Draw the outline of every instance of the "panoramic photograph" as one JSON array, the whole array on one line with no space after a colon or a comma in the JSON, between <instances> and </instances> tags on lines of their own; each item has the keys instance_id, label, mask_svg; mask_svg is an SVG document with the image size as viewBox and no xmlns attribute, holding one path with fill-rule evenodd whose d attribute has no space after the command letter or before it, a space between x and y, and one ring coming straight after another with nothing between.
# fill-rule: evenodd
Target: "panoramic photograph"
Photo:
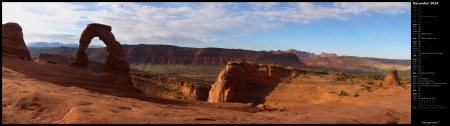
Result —
<instances>
[{"instance_id":1,"label":"panoramic photograph","mask_svg":"<svg viewBox=\"0 0 450 126\"><path fill-rule=\"evenodd\" d=\"M2 124L411 124L411 2L188 2L8 2L2 2Z\"/></svg>"}]
</instances>

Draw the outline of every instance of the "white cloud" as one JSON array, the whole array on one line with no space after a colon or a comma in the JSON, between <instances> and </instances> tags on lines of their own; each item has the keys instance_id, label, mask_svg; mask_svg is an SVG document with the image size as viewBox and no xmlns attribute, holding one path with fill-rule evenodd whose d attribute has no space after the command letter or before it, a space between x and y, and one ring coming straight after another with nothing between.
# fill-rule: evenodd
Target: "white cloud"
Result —
<instances>
[{"instance_id":1,"label":"white cloud","mask_svg":"<svg viewBox=\"0 0 450 126\"><path fill-rule=\"evenodd\" d=\"M126 39L118 40L129 43L167 43L190 42L209 42L213 39L206 39L209 41L204 41L205 35L213 33L220 33L227 32L227 26L234 26L229 18L222 18L227 14L225 9L216 3L211 3L202 4L201 8L195 10L188 6L182 6L170 8L161 7L147 6L131 3L125 3L121 6L129 6L133 8L132 10L135 11L134 15L129 15L129 13L125 12L121 9L113 9L120 5L113 4L102 4L99 6L115 6L109 11L101 11L94 13L89 17L91 21L107 24L113 26L113 33L121 36Z\"/></svg>"},{"instance_id":2,"label":"white cloud","mask_svg":"<svg viewBox=\"0 0 450 126\"><path fill-rule=\"evenodd\" d=\"M273 3L164 3L171 6L156 6L147 4L127 3L93 3L92 5L68 3L2 3L2 23L11 22L17 22L23 27L24 37L26 42L39 41L57 41L74 43L78 43L78 38L87 23L100 23L112 26L112 31L118 41L125 44L154 43L169 43L171 44L183 42L203 42L207 43L218 42L222 42L222 40L216 39L225 37L234 38L251 35L253 33L259 31L266 31L282 27L289 22L293 23L308 24L318 20L326 19L341 20L347 20L347 14L359 14L371 11L378 13L393 15L410 11L410 3L334 3L333 6L326 6L313 3L288 3L290 4ZM242 5L247 5L251 8L249 9Z\"/></svg>"},{"instance_id":3,"label":"white cloud","mask_svg":"<svg viewBox=\"0 0 450 126\"><path fill-rule=\"evenodd\" d=\"M264 10L256 10L249 12L255 15L261 16L267 19L280 21L281 22L291 22L307 24L311 22L316 20L327 19L348 20L345 16L348 14L358 14L370 11L374 11L378 13L391 14L395 14L404 13L410 11L410 3L406 2L387 2L385 3L369 2L349 3L351 2L334 3L332 7L327 7L311 3L300 2L300 3L291 4L297 6L285 7L284 9L274 8L272 4L266 4L267 8L271 8ZM257 8L261 7L263 3L257 4L250 4ZM369 13L365 13L365 15L370 15Z\"/></svg>"},{"instance_id":4,"label":"white cloud","mask_svg":"<svg viewBox=\"0 0 450 126\"><path fill-rule=\"evenodd\" d=\"M30 33L29 35L28 33L27 39L30 39L35 41L44 42L63 42L70 41L74 42L79 40L79 35L65 34L44 34L34 33Z\"/></svg>"},{"instance_id":5,"label":"white cloud","mask_svg":"<svg viewBox=\"0 0 450 126\"><path fill-rule=\"evenodd\" d=\"M272 7L280 4L279 3L273 2L251 2L248 4L252 5L254 10L258 10L262 9L267 10L274 8Z\"/></svg>"},{"instance_id":6,"label":"white cloud","mask_svg":"<svg viewBox=\"0 0 450 126\"><path fill-rule=\"evenodd\" d=\"M409 2L362 2L354 3L346 2L343 2L339 3L335 3L334 5L337 7L343 8L346 12L358 14L362 12L369 11L374 11L379 13L390 14L397 14L401 13L410 12L411 6Z\"/></svg>"},{"instance_id":7,"label":"white cloud","mask_svg":"<svg viewBox=\"0 0 450 126\"><path fill-rule=\"evenodd\" d=\"M277 8L266 10L260 10L262 11L257 10L249 12L250 14L263 17L263 18L268 19L272 21L287 22L301 23L306 24L310 23L312 21L324 19L330 18L329 19L347 20L346 18L340 15L342 13L340 9L338 8L325 7L323 6L317 5L310 3L296 3L291 7L287 7L283 9L275 9ZM261 6L259 5L255 5L251 4L254 6Z\"/></svg>"},{"instance_id":8,"label":"white cloud","mask_svg":"<svg viewBox=\"0 0 450 126\"><path fill-rule=\"evenodd\" d=\"M87 8L66 3L3 3L2 1L2 23L13 22L19 23L23 29L25 41L27 42L36 41L65 40L73 43L78 41L78 39L71 39L75 36L79 36L82 30L82 28L77 27L76 23L78 22L87 21L83 16L88 11L81 11Z\"/></svg>"},{"instance_id":9,"label":"white cloud","mask_svg":"<svg viewBox=\"0 0 450 126\"><path fill-rule=\"evenodd\" d=\"M205 38L201 40L203 41L202 42L208 43L219 42L223 42L221 40L217 39L209 39Z\"/></svg>"},{"instance_id":10,"label":"white cloud","mask_svg":"<svg viewBox=\"0 0 450 126\"><path fill-rule=\"evenodd\" d=\"M145 35L146 39L162 43L169 42L169 43L186 42L194 42L197 40L194 38L190 37L179 34L174 33L170 32L157 32L153 34L148 34L150 35L146 36Z\"/></svg>"},{"instance_id":11,"label":"white cloud","mask_svg":"<svg viewBox=\"0 0 450 126\"><path fill-rule=\"evenodd\" d=\"M243 36L247 36L251 34L235 34L237 35L232 35L228 37L230 38L234 38L232 39L237 38Z\"/></svg>"}]
</instances>

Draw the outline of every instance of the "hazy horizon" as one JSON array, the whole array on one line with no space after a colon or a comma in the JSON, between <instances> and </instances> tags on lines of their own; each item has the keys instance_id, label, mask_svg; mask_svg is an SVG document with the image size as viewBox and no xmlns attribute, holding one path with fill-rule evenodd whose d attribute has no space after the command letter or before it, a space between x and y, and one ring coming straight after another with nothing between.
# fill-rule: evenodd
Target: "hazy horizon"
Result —
<instances>
[{"instance_id":1,"label":"hazy horizon","mask_svg":"<svg viewBox=\"0 0 450 126\"><path fill-rule=\"evenodd\" d=\"M153 2L143 3L85 3L63 3L59 2L43 3L15 3L2 2L2 24L9 22L16 22L22 26L25 42L56 42L77 44L82 31L88 23L100 23L112 26L112 33L120 43L132 45L143 44L159 44L186 47L203 48L210 47L252 50L281 50L294 49L318 54L322 52L333 53L340 55L397 59L410 59L410 21L411 23L410 2L397 3L393 2L377 3L373 2L367 3L359 2L353 3L347 2L341 3L331 2L309 3L304 2L284 3L223 3L219 2L199 3L157 3ZM98 38L94 38L91 44L98 45L105 45Z\"/></svg>"}]
</instances>

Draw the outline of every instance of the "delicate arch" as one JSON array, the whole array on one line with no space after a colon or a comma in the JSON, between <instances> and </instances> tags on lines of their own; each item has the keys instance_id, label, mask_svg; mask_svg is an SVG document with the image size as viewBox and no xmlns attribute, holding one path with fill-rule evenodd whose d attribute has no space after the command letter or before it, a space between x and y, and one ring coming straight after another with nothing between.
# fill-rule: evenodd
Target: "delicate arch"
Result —
<instances>
[{"instance_id":1,"label":"delicate arch","mask_svg":"<svg viewBox=\"0 0 450 126\"><path fill-rule=\"evenodd\" d=\"M87 69L87 66L89 62L88 58L85 52L86 49L91 42L91 41L94 37L98 37L105 43L107 50L107 56L105 68L105 72L120 73L130 74L129 73L130 69L128 61L126 60L124 51L122 48L121 44L117 41L112 33L112 29L110 26L102 24L94 23L92 23L87 25L87 26L82 33L80 38L79 45L75 62L70 65L73 67L79 67Z\"/></svg>"}]
</instances>

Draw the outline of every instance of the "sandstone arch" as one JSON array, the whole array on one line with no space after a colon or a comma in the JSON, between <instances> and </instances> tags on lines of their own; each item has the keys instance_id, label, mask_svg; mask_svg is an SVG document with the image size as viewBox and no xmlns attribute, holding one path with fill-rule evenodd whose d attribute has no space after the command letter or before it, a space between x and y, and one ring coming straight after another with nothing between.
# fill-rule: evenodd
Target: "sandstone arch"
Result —
<instances>
[{"instance_id":1,"label":"sandstone arch","mask_svg":"<svg viewBox=\"0 0 450 126\"><path fill-rule=\"evenodd\" d=\"M89 62L88 58L85 52L86 49L91 42L94 37L98 37L105 43L107 50L107 56L105 68L104 72L118 74L124 74L129 76L130 67L128 62L125 56L124 50L122 48L121 44L117 41L112 33L112 28L107 25L96 23L92 23L87 25L87 26L82 33L80 37L79 46L75 62L70 65L73 67L78 67L87 69L87 66Z\"/></svg>"}]
</instances>

